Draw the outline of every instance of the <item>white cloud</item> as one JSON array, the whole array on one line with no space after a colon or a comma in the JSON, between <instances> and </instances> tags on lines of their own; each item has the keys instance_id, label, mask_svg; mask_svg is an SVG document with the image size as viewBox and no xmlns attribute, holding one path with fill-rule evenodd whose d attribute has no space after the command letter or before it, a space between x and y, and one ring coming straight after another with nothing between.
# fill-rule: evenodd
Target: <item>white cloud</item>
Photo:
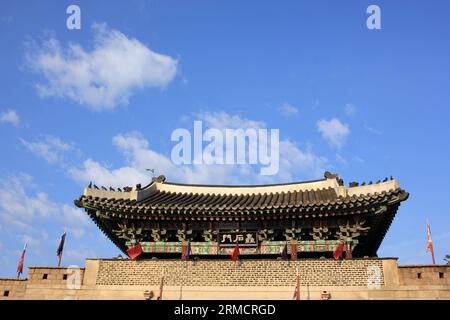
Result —
<instances>
[{"instance_id":1,"label":"white cloud","mask_svg":"<svg viewBox=\"0 0 450 320\"><path fill-rule=\"evenodd\" d=\"M83 261L87 258L96 258L99 256L98 255L94 250L86 249L68 249L65 254L67 258L74 260Z\"/></svg>"},{"instance_id":2,"label":"white cloud","mask_svg":"<svg viewBox=\"0 0 450 320\"><path fill-rule=\"evenodd\" d=\"M54 164L58 163L60 164L64 164L66 154L73 149L72 145L64 142L60 139L50 135L48 135L43 137L40 141L36 141L32 142L21 139L20 140L27 150L44 159L50 164Z\"/></svg>"},{"instance_id":3,"label":"white cloud","mask_svg":"<svg viewBox=\"0 0 450 320\"><path fill-rule=\"evenodd\" d=\"M22 173L5 179L0 180L0 220L2 227L6 227L9 232L21 232L30 237L46 239L48 236L37 228L37 223L56 223L66 227L70 230L74 230L75 236L82 236L84 232L82 229L88 225L88 220L81 210L72 207L66 204L57 203L50 200L47 194L43 192L34 184L31 176ZM29 235L34 233L34 236Z\"/></svg>"},{"instance_id":4,"label":"white cloud","mask_svg":"<svg viewBox=\"0 0 450 320\"><path fill-rule=\"evenodd\" d=\"M367 125L364 126L364 127L368 132L373 134L376 135L381 135L382 133L381 131L377 129Z\"/></svg>"},{"instance_id":5,"label":"white cloud","mask_svg":"<svg viewBox=\"0 0 450 320\"><path fill-rule=\"evenodd\" d=\"M280 140L280 168L278 174L273 176L261 176L258 171L250 165L190 165L178 166L173 163L170 158L151 149L147 140L138 131L118 135L112 138L113 144L125 158L126 165L119 168L112 168L92 159L87 159L81 167L73 167L68 171L75 180L85 183L93 182L99 186L111 186L115 187L132 186L138 183L144 185L150 181L150 177L145 169L156 169L156 174L165 174L170 181L176 181L190 183L236 184L241 183L267 183L296 180L301 177L316 178L321 176L327 163L327 159L316 155L311 149L305 150L300 149L295 143L288 140ZM230 115L224 112L217 112L211 113L207 112L196 115L198 119L203 120L206 128L263 128L267 126L262 122L246 119L236 115Z\"/></svg>"},{"instance_id":6,"label":"white cloud","mask_svg":"<svg viewBox=\"0 0 450 320\"><path fill-rule=\"evenodd\" d=\"M40 253L41 249L42 242L40 237L36 235L22 234L19 236L21 240L21 243L27 243L27 249L29 252L30 248L33 248L33 253ZM20 250L20 253L17 249L17 255L18 257L21 252ZM46 239L41 239L44 240Z\"/></svg>"},{"instance_id":7,"label":"white cloud","mask_svg":"<svg viewBox=\"0 0 450 320\"><path fill-rule=\"evenodd\" d=\"M336 154L336 157L337 161L343 165L347 165L348 164L348 160L346 158L339 154Z\"/></svg>"},{"instance_id":8,"label":"white cloud","mask_svg":"<svg viewBox=\"0 0 450 320\"><path fill-rule=\"evenodd\" d=\"M343 146L350 132L349 126L342 123L339 119L334 118L330 120L325 120L323 119L317 122L317 127L322 136L331 146L339 149Z\"/></svg>"},{"instance_id":9,"label":"white cloud","mask_svg":"<svg viewBox=\"0 0 450 320\"><path fill-rule=\"evenodd\" d=\"M344 106L344 110L346 114L350 116L354 116L356 113L356 108L353 104L349 103L348 103Z\"/></svg>"},{"instance_id":10,"label":"white cloud","mask_svg":"<svg viewBox=\"0 0 450 320\"><path fill-rule=\"evenodd\" d=\"M278 108L278 110L283 116L288 117L293 116L297 116L299 111L298 112L298 108L297 108L292 105L288 103L284 103L281 107Z\"/></svg>"},{"instance_id":11,"label":"white cloud","mask_svg":"<svg viewBox=\"0 0 450 320\"><path fill-rule=\"evenodd\" d=\"M135 168L126 166L116 169L112 169L98 162L91 159L88 159L83 162L83 166L81 168L73 167L69 169L69 173L73 178L75 180L79 182L87 183L91 181L95 184L102 186L122 187L127 186L132 186L138 183L145 182L149 178Z\"/></svg>"},{"instance_id":12,"label":"white cloud","mask_svg":"<svg viewBox=\"0 0 450 320\"><path fill-rule=\"evenodd\" d=\"M362 157L358 156L355 156L354 160L358 163L362 164L366 162L365 161Z\"/></svg>"},{"instance_id":13,"label":"white cloud","mask_svg":"<svg viewBox=\"0 0 450 320\"><path fill-rule=\"evenodd\" d=\"M128 99L139 89L154 87L164 88L175 77L178 61L169 56L157 53L153 51L137 39L128 37L119 31L109 28L104 24L94 24L93 28L94 34L94 48L90 51L85 49L79 44L70 44L64 49L56 38L51 38L43 43L40 48L33 48L27 55L27 61L32 70L44 76L46 83L37 84L38 93L43 97L52 96L69 98L80 104L85 105L95 110L112 109L117 106L128 104Z\"/></svg>"},{"instance_id":14,"label":"white cloud","mask_svg":"<svg viewBox=\"0 0 450 320\"><path fill-rule=\"evenodd\" d=\"M36 217L36 216L47 217L55 213L57 209L55 205L50 201L45 193L37 191L31 196L28 189L34 189L31 176L24 174L19 174L3 181L2 182L0 188L0 216L4 217L9 216L20 221L26 221Z\"/></svg>"},{"instance_id":15,"label":"white cloud","mask_svg":"<svg viewBox=\"0 0 450 320\"><path fill-rule=\"evenodd\" d=\"M64 204L60 207L61 215L61 219L62 223L66 226L68 233L73 234L77 238L81 238L85 233L85 229L89 224L89 220L85 212L83 210Z\"/></svg>"},{"instance_id":16,"label":"white cloud","mask_svg":"<svg viewBox=\"0 0 450 320\"><path fill-rule=\"evenodd\" d=\"M13 22L14 21L14 17L12 16L2 16L0 19L2 23L9 24Z\"/></svg>"},{"instance_id":17,"label":"white cloud","mask_svg":"<svg viewBox=\"0 0 450 320\"><path fill-rule=\"evenodd\" d=\"M191 183L239 184L264 183L271 183L320 177L328 163L326 158L316 155L311 148L301 149L293 141L281 140L279 145L280 159L279 172L274 176L260 176L260 166L247 164L237 165L209 165L205 164L175 165L169 157L151 149L147 140L138 132L130 132L112 137L112 143L123 156L125 161L124 165L115 168L99 161L89 158L84 160L81 166L75 166L66 161L67 153L73 150L73 146L56 137L47 136L37 142L21 141L26 148L50 163L62 166L75 181L86 184L92 181L97 186L116 187L133 186L139 183L145 185L152 179L146 169L155 169L157 175L164 174L172 181ZM196 119L202 120L205 128L216 128L220 130L227 128L258 129L267 127L264 122L247 119L237 115L231 115L225 112L207 112L196 114Z\"/></svg>"},{"instance_id":18,"label":"white cloud","mask_svg":"<svg viewBox=\"0 0 450 320\"><path fill-rule=\"evenodd\" d=\"M219 111L217 112L204 112L193 114L198 120L202 120L207 128L226 129L255 129L267 127L263 122L259 121L252 120L244 118L238 115L231 115L223 111Z\"/></svg>"},{"instance_id":19,"label":"white cloud","mask_svg":"<svg viewBox=\"0 0 450 320\"><path fill-rule=\"evenodd\" d=\"M272 182L277 182L299 180L299 177L314 178L323 177L324 169L327 165L328 161L325 157L316 155L310 147L305 150L300 149L295 143L287 140L282 140L280 143L280 170L278 176L273 179Z\"/></svg>"},{"instance_id":20,"label":"white cloud","mask_svg":"<svg viewBox=\"0 0 450 320\"><path fill-rule=\"evenodd\" d=\"M20 119L16 111L15 111L11 109L0 113L0 123L9 123L15 126L18 126L20 122Z\"/></svg>"}]
</instances>

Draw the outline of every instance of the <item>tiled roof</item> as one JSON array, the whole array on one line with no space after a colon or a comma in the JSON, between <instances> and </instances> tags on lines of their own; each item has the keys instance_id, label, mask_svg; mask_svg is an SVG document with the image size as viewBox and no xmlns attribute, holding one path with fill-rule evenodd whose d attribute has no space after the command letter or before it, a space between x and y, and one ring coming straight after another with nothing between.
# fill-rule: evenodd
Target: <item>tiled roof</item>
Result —
<instances>
[{"instance_id":1,"label":"tiled roof","mask_svg":"<svg viewBox=\"0 0 450 320\"><path fill-rule=\"evenodd\" d=\"M131 219L141 223L158 224L162 221L177 224L189 221L193 222L206 221L213 223L220 222L283 220L287 223L306 223L310 227L325 221L341 224L364 219L370 230L361 236L355 254L361 256L371 256L375 255L396 213L401 202L407 199L409 195L395 179L386 179L382 181L358 184L353 181L347 188L337 175L326 173L325 179L295 183L247 186L200 185L167 183L164 176L157 177L148 185L142 188L139 184L135 188L127 187L119 189L100 187L91 184L84 190L84 194L75 201L76 206L83 208L101 230L125 253L127 248L126 241L113 232L118 223L129 223Z\"/></svg>"},{"instance_id":2,"label":"tiled roof","mask_svg":"<svg viewBox=\"0 0 450 320\"><path fill-rule=\"evenodd\" d=\"M409 194L400 188L397 180L386 180L380 183L348 188L343 186L340 179L335 176L326 175L327 179L301 183L258 186L218 186L186 185L165 183L163 178L156 179L149 185L142 190L138 185L136 189L123 192L111 191L103 189L87 188L84 195L74 202L78 207L93 208L104 211L143 215L157 215L166 213L191 214L221 214L233 212L248 215L264 212L294 212L298 213L319 212L334 214L340 210L351 210L359 213L376 210L374 204L385 203L391 204L405 200Z\"/></svg>"}]
</instances>

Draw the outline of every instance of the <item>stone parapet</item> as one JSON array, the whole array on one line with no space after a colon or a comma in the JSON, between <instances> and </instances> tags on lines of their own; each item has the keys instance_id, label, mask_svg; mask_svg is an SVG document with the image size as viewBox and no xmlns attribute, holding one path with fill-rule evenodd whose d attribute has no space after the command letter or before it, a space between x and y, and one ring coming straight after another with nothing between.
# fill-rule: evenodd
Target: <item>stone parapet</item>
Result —
<instances>
[{"instance_id":1,"label":"stone parapet","mask_svg":"<svg viewBox=\"0 0 450 320\"><path fill-rule=\"evenodd\" d=\"M76 269L61 267L29 267L28 279L0 279L0 299L134 299L141 300L150 295L154 299L158 296L162 277L164 277L164 290L163 299L196 299L200 300L213 299L292 299L296 283L297 269L300 280L300 294L302 300L315 299L332 300L351 299L450 299L449 265L432 265L398 266L395 258L370 258L338 261L330 259L304 259L294 262L265 259L247 259L234 263L228 260L217 260L207 259L186 261L162 259L136 261L115 259L87 259L85 268Z\"/></svg>"}]
</instances>

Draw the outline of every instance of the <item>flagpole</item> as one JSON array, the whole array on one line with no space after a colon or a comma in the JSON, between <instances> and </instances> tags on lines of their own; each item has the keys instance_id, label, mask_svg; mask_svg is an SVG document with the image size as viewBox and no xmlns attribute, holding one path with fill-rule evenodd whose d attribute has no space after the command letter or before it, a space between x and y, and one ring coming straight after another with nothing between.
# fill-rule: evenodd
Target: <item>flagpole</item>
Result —
<instances>
[{"instance_id":1,"label":"flagpole","mask_svg":"<svg viewBox=\"0 0 450 320\"><path fill-rule=\"evenodd\" d=\"M297 265L296 269L297 279L296 291L297 289L296 296L296 300L300 300L300 287L299 270Z\"/></svg>"},{"instance_id":2,"label":"flagpole","mask_svg":"<svg viewBox=\"0 0 450 320\"><path fill-rule=\"evenodd\" d=\"M162 300L163 295L164 279L164 275L161 279L160 292L160 300Z\"/></svg>"},{"instance_id":3,"label":"flagpole","mask_svg":"<svg viewBox=\"0 0 450 320\"><path fill-rule=\"evenodd\" d=\"M436 264L435 259L434 249L432 249L432 263L435 264Z\"/></svg>"},{"instance_id":4,"label":"flagpole","mask_svg":"<svg viewBox=\"0 0 450 320\"><path fill-rule=\"evenodd\" d=\"M435 260L434 246L432 241L431 230L431 228L428 219L427 220L427 224L428 242L427 246L432 250L430 250L432 255L432 263L436 265ZM431 247L430 245L431 243Z\"/></svg>"},{"instance_id":5,"label":"flagpole","mask_svg":"<svg viewBox=\"0 0 450 320\"><path fill-rule=\"evenodd\" d=\"M162 300L163 294L164 279L164 275L165 273L163 268L161 275L160 291L159 295L157 299L158 300Z\"/></svg>"},{"instance_id":6,"label":"flagpole","mask_svg":"<svg viewBox=\"0 0 450 320\"><path fill-rule=\"evenodd\" d=\"M309 287L309 283L307 283L307 300L310 300L310 294Z\"/></svg>"}]
</instances>

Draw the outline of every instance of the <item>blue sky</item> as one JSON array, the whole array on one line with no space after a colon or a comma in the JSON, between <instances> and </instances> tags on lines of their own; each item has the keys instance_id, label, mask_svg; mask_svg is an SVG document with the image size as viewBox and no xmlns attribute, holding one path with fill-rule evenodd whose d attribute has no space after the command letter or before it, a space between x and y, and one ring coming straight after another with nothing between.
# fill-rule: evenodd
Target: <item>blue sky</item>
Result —
<instances>
[{"instance_id":1,"label":"blue sky","mask_svg":"<svg viewBox=\"0 0 450 320\"><path fill-rule=\"evenodd\" d=\"M447 21L450 4L446 1L420 1L182 1L38 1L3 1L0 6L0 148L0 276L14 276L23 243L29 241L26 265L53 265L57 263L56 248L65 228L68 233L63 264L83 265L86 257L112 257L120 253L73 202L91 180L99 184L119 186L147 183L151 177L144 168L152 168L172 181L199 183L246 183L298 181L321 177L325 169L339 174L346 181L374 181L393 175L411 195L401 207L379 251L379 256L399 257L399 263L430 263L431 257L426 252L426 218L430 220L437 260L441 263L445 254L450 254L450 217L445 200L450 190L449 106L450 98L450 28ZM206 127L266 127L280 130L280 170L278 175L260 178L257 168L246 166L191 166L175 167L170 160L172 131L178 128L192 129L193 120L203 120ZM76 3L81 9L81 30L67 30L66 7ZM381 7L381 31L366 28L367 8L371 3Z\"/></svg>"}]
</instances>

